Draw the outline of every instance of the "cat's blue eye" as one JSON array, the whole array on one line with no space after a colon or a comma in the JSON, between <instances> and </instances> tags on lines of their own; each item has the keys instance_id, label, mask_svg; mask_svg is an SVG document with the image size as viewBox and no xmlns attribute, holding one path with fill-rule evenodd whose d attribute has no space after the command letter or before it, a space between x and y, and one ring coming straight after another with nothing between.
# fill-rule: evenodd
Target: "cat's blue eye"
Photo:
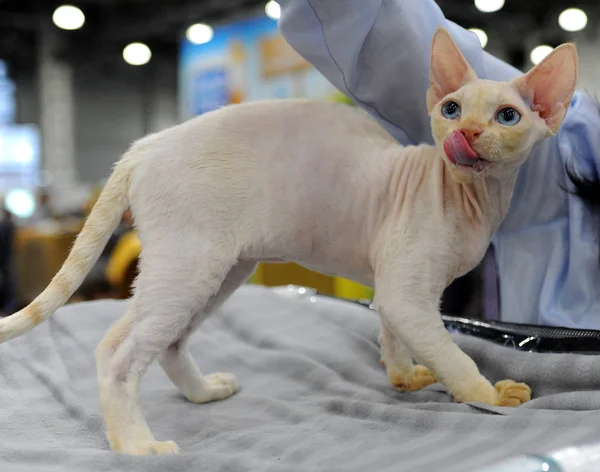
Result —
<instances>
[{"instance_id":1,"label":"cat's blue eye","mask_svg":"<svg viewBox=\"0 0 600 472\"><path fill-rule=\"evenodd\" d=\"M453 101L448 101L442 105L441 109L441 113L444 118L448 119L453 120L459 117L461 113L460 105Z\"/></svg>"},{"instance_id":2,"label":"cat's blue eye","mask_svg":"<svg viewBox=\"0 0 600 472\"><path fill-rule=\"evenodd\" d=\"M496 118L499 123L506 126L514 126L520 121L521 117L520 113L512 107L505 107L498 111Z\"/></svg>"}]
</instances>

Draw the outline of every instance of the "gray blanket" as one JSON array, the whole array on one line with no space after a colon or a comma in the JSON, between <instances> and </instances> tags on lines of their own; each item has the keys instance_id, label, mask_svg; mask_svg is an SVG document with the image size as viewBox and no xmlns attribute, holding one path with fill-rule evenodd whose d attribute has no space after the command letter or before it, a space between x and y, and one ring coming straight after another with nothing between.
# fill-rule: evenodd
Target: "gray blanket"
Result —
<instances>
[{"instance_id":1,"label":"gray blanket","mask_svg":"<svg viewBox=\"0 0 600 472\"><path fill-rule=\"evenodd\" d=\"M158 440L174 439L184 451L180 456L129 457L109 452L105 438L95 380L94 349L111 322L124 313L125 302L103 301L64 307L48 322L27 335L0 346L0 472L201 471L303 471L314 472L357 471L467 471L514 454L550 450L562 446L600 440L600 362L593 356L538 354L518 352L475 339L458 337L459 344L472 356L490 380L513 378L529 382L536 398L518 410L454 403L438 384L416 393L402 394L392 390L378 361L378 322L373 312L344 302L322 298L292 298L261 287L244 286L194 335L190 350L204 372L223 371L236 373L243 389L226 401L198 406L185 401L156 364L151 368L142 385L142 402L150 425Z\"/></svg>"}]
</instances>

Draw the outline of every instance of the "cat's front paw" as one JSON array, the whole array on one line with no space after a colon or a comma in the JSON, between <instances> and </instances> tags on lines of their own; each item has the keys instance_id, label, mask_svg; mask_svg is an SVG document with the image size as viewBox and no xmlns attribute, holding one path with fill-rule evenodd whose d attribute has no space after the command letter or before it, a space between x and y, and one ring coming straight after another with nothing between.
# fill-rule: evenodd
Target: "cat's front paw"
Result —
<instances>
[{"instance_id":1,"label":"cat's front paw","mask_svg":"<svg viewBox=\"0 0 600 472\"><path fill-rule=\"evenodd\" d=\"M531 399L531 390L529 386L524 383L518 383L512 380L504 380L496 383L495 388L498 395L496 403L496 406L517 407Z\"/></svg>"},{"instance_id":2,"label":"cat's front paw","mask_svg":"<svg viewBox=\"0 0 600 472\"><path fill-rule=\"evenodd\" d=\"M437 383L437 380L431 371L427 368L418 364L413 370L412 375L408 376L397 371L392 368L387 368L389 381L396 390L403 392L417 391L431 384Z\"/></svg>"}]
</instances>

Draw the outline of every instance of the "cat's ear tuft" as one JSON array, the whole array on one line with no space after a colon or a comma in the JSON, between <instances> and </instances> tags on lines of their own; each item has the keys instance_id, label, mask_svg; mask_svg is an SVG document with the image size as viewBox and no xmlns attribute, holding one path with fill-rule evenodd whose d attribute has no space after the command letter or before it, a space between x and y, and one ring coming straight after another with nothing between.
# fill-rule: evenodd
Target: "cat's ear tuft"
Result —
<instances>
[{"instance_id":1,"label":"cat's ear tuft","mask_svg":"<svg viewBox=\"0 0 600 472\"><path fill-rule=\"evenodd\" d=\"M522 77L516 78L512 82L520 94L531 107L546 123L552 134L557 132L565 116L571 100L576 88L578 72L578 57L575 45L570 42L557 47L537 65Z\"/></svg>"},{"instance_id":2,"label":"cat's ear tuft","mask_svg":"<svg viewBox=\"0 0 600 472\"><path fill-rule=\"evenodd\" d=\"M438 28L433 37L431 45L430 66L430 87L427 93L427 103L428 111L431 112L433 106L439 102L445 96L457 90L470 81L478 79L476 74L470 66L449 33L444 28Z\"/></svg>"}]
</instances>

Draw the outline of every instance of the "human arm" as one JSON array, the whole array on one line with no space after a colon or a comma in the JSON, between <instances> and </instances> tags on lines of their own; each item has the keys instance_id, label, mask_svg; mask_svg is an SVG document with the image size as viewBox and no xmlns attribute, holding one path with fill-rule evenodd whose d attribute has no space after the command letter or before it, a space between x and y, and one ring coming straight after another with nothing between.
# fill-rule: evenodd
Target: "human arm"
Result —
<instances>
[{"instance_id":1,"label":"human arm","mask_svg":"<svg viewBox=\"0 0 600 472\"><path fill-rule=\"evenodd\" d=\"M482 50L479 41L474 34L447 20L434 0L280 0L282 11L279 27L289 44L322 73L329 81L377 119L402 144L431 143L432 139L425 99L429 81L430 42L436 29L443 26L448 30L479 77L496 80L508 80L520 74L518 70Z\"/></svg>"}]
</instances>

